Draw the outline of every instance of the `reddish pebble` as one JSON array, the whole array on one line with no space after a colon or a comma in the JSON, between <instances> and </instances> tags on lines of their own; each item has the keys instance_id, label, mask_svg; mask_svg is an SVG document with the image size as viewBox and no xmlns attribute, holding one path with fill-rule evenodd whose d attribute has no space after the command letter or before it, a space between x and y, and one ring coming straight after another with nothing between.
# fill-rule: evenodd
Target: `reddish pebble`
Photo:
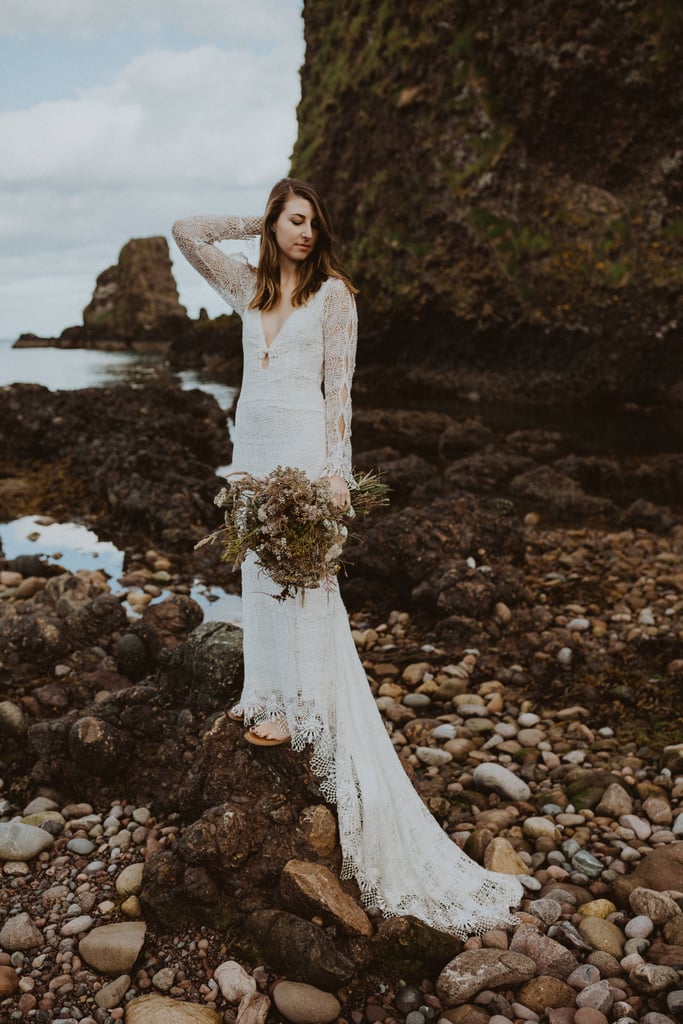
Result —
<instances>
[{"instance_id":1,"label":"reddish pebble","mask_svg":"<svg viewBox=\"0 0 683 1024\"><path fill-rule=\"evenodd\" d=\"M608 1024L608 1018L602 1012L590 1007L582 1007L576 1011L574 1019L574 1024Z\"/></svg>"},{"instance_id":2,"label":"reddish pebble","mask_svg":"<svg viewBox=\"0 0 683 1024\"><path fill-rule=\"evenodd\" d=\"M36 997L29 993L25 993L18 1001L18 1008L24 1016L27 1016L31 1010L35 1009L37 1005Z\"/></svg>"}]
</instances>

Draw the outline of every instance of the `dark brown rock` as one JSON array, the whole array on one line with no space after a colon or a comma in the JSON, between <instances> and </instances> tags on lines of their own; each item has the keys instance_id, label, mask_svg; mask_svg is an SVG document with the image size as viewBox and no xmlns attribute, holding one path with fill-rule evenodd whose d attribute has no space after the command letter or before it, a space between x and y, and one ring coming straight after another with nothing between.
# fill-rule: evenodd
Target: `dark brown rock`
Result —
<instances>
[{"instance_id":1,"label":"dark brown rock","mask_svg":"<svg viewBox=\"0 0 683 1024\"><path fill-rule=\"evenodd\" d=\"M660 891L666 890L683 891L683 840L669 845L657 847L649 852L638 864L632 874L617 878L613 884L613 892L617 902L626 903L631 892L638 887Z\"/></svg>"},{"instance_id":2,"label":"dark brown rock","mask_svg":"<svg viewBox=\"0 0 683 1024\"><path fill-rule=\"evenodd\" d=\"M335 990L351 978L356 970L354 963L338 950L325 930L290 913L277 910L265 910L251 914L246 923L247 928L266 960L292 980L303 981L329 991Z\"/></svg>"},{"instance_id":3,"label":"dark brown rock","mask_svg":"<svg viewBox=\"0 0 683 1024\"><path fill-rule=\"evenodd\" d=\"M131 240L122 248L117 264L104 271L98 276L92 299L83 312L83 325L104 339L140 340L144 338L166 339L186 327L188 319L185 308L180 304L176 285L172 272L167 240L163 236Z\"/></svg>"}]
</instances>

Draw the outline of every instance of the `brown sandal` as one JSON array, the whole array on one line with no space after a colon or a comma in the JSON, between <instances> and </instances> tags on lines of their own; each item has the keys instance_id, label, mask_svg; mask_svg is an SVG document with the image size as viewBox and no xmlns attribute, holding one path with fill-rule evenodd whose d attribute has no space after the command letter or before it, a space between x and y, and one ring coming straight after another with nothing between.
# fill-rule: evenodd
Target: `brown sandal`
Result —
<instances>
[{"instance_id":1,"label":"brown sandal","mask_svg":"<svg viewBox=\"0 0 683 1024\"><path fill-rule=\"evenodd\" d=\"M234 709L240 705L235 705L234 707L228 710L227 714L230 719L236 722L243 722L244 718L244 711L237 713Z\"/></svg>"},{"instance_id":2,"label":"brown sandal","mask_svg":"<svg viewBox=\"0 0 683 1024\"><path fill-rule=\"evenodd\" d=\"M288 744L291 740L291 735L288 734L282 737L267 737L261 736L253 731L253 729L250 729L245 732L245 739L253 745L267 747Z\"/></svg>"}]
</instances>

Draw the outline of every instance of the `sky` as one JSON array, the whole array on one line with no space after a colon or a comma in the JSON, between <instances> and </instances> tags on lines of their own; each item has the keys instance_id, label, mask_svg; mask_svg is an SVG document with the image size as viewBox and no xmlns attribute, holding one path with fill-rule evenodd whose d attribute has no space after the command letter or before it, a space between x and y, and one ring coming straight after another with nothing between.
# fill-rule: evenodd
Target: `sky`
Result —
<instances>
[{"instance_id":1,"label":"sky","mask_svg":"<svg viewBox=\"0 0 683 1024\"><path fill-rule=\"evenodd\" d=\"M176 218L197 213L261 213L272 183L287 173L295 139L300 67L304 58L302 0L0 0L0 338L16 338L22 331L55 337L67 326L82 323L82 310L90 300L97 275L117 261L120 249L130 238L163 235L168 239L181 299L193 317L203 305L213 317L226 309L220 298L185 262L170 238L170 226Z\"/></svg>"}]
</instances>

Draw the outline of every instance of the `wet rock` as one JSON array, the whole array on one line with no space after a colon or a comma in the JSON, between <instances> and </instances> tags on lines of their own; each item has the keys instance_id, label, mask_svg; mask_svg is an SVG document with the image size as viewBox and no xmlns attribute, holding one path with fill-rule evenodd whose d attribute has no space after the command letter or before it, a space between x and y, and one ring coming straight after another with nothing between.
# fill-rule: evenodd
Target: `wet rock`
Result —
<instances>
[{"instance_id":1,"label":"wet rock","mask_svg":"<svg viewBox=\"0 0 683 1024\"><path fill-rule=\"evenodd\" d=\"M501 951L494 949L478 949L462 952L443 968L437 980L437 994L446 1007L459 1005L486 988L496 989L513 987L532 978L536 972L536 965L531 958L515 951Z\"/></svg>"},{"instance_id":2,"label":"wet rock","mask_svg":"<svg viewBox=\"0 0 683 1024\"><path fill-rule=\"evenodd\" d=\"M324 919L328 918L341 929L344 934L371 935L373 930L370 920L353 898L343 891L337 878L330 870L322 865L303 861L292 860L286 864L280 878L280 893L288 909L310 916L320 914Z\"/></svg>"},{"instance_id":3,"label":"wet rock","mask_svg":"<svg viewBox=\"0 0 683 1024\"><path fill-rule=\"evenodd\" d=\"M126 1004L125 1015L125 1024L221 1024L222 1018L215 1010L209 1007L182 1001L153 993L135 998Z\"/></svg>"},{"instance_id":4,"label":"wet rock","mask_svg":"<svg viewBox=\"0 0 683 1024\"><path fill-rule=\"evenodd\" d=\"M160 657L161 675L161 685L177 698L186 696L201 710L206 712L229 706L239 699L243 681L242 630L232 625L219 622L206 622L194 629L185 643L170 651L164 651Z\"/></svg>"},{"instance_id":5,"label":"wet rock","mask_svg":"<svg viewBox=\"0 0 683 1024\"><path fill-rule=\"evenodd\" d=\"M40 853L53 845L54 839L48 832L33 825L16 822L0 823L0 860L9 861L30 861Z\"/></svg>"},{"instance_id":6,"label":"wet rock","mask_svg":"<svg viewBox=\"0 0 683 1024\"><path fill-rule=\"evenodd\" d=\"M293 1024L330 1024L339 1016L341 1008L339 1001L331 993L323 991L313 986L306 984L283 980L276 983L272 990L272 998L279 1012Z\"/></svg>"},{"instance_id":7,"label":"wet rock","mask_svg":"<svg viewBox=\"0 0 683 1024\"><path fill-rule=\"evenodd\" d=\"M88 933L79 943L79 953L90 966L105 974L116 975L129 973L142 949L146 932L146 925L140 922L131 921L100 926Z\"/></svg>"},{"instance_id":8,"label":"wet rock","mask_svg":"<svg viewBox=\"0 0 683 1024\"><path fill-rule=\"evenodd\" d=\"M423 1004L424 994L418 986L414 985L406 985L400 989L394 1000L394 1004L401 1014L406 1014L416 1010Z\"/></svg>"},{"instance_id":9,"label":"wet rock","mask_svg":"<svg viewBox=\"0 0 683 1024\"><path fill-rule=\"evenodd\" d=\"M284 911L274 910L256 911L247 918L246 927L266 960L291 978L327 989L335 989L352 977L356 969L354 963L337 948L327 932L310 922Z\"/></svg>"},{"instance_id":10,"label":"wet rock","mask_svg":"<svg viewBox=\"0 0 683 1024\"><path fill-rule=\"evenodd\" d=\"M547 975L565 980L579 965L574 955L565 947L553 939L541 933L534 927L523 924L516 929L510 943L511 950L529 957L534 963L538 974Z\"/></svg>"},{"instance_id":11,"label":"wet rock","mask_svg":"<svg viewBox=\"0 0 683 1024\"><path fill-rule=\"evenodd\" d=\"M0 931L0 947L10 952L29 950L42 947L45 943L44 936L34 923L30 915L24 911L7 918Z\"/></svg>"}]
</instances>

